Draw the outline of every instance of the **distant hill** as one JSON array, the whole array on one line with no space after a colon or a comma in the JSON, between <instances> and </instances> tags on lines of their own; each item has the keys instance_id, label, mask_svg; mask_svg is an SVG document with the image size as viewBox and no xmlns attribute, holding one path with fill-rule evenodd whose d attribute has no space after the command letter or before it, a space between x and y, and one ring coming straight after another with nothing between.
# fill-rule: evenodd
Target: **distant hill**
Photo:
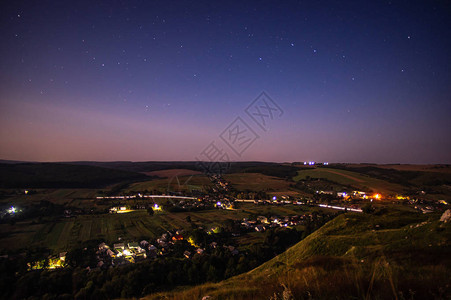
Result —
<instances>
[{"instance_id":1,"label":"distant hill","mask_svg":"<svg viewBox=\"0 0 451 300\"><path fill-rule=\"evenodd\" d=\"M57 163L0 163L0 188L87 188L102 187L111 184L127 181L133 181L150 179L152 178L140 173L118 170L114 170L96 166L76 165Z\"/></svg>"},{"instance_id":2,"label":"distant hill","mask_svg":"<svg viewBox=\"0 0 451 300\"><path fill-rule=\"evenodd\" d=\"M26 161L22 161L10 160L6 160L0 159L0 164L13 164L22 163L26 163Z\"/></svg>"},{"instance_id":3,"label":"distant hill","mask_svg":"<svg viewBox=\"0 0 451 300\"><path fill-rule=\"evenodd\" d=\"M361 166L357 165L334 164L328 167L360 173L371 177L402 185L408 187L419 186L424 188L430 186L451 185L451 176L450 167L447 165L438 165L418 166L414 167L410 165L365 165Z\"/></svg>"},{"instance_id":4,"label":"distant hill","mask_svg":"<svg viewBox=\"0 0 451 300\"><path fill-rule=\"evenodd\" d=\"M162 162L158 161L138 162L121 161L115 162L70 162L70 164L77 165L86 165L135 172L142 172L140 173L172 169L185 169L203 172L202 166L196 161L176 161ZM226 169L226 173L260 173L265 175L283 178L289 177L290 178L296 175L299 168L278 163L266 162L231 162L229 168Z\"/></svg>"},{"instance_id":5,"label":"distant hill","mask_svg":"<svg viewBox=\"0 0 451 300\"><path fill-rule=\"evenodd\" d=\"M424 215L411 212L400 211L388 212L380 211L375 215L347 213L337 217L309 236L280 255L249 272L218 283L210 283L179 291L149 295L145 299L201 299L205 296L210 296L215 299L374 299L445 299L449 293L451 265L451 259L449 255L451 248L451 224L439 223L439 215Z\"/></svg>"}]
</instances>

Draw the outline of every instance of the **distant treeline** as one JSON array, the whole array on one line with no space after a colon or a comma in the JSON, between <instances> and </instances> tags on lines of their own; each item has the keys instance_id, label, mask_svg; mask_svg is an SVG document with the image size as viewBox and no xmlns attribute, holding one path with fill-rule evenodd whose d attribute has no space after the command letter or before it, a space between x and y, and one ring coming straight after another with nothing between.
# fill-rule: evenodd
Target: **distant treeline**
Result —
<instances>
[{"instance_id":1,"label":"distant treeline","mask_svg":"<svg viewBox=\"0 0 451 300\"><path fill-rule=\"evenodd\" d=\"M149 172L162 170L173 169L187 169L192 170L201 171L200 167L196 161L180 161L160 162L156 161L140 162L121 161L113 162L92 162L89 161L85 162L71 162L71 164L76 165L80 165L95 166L105 168L114 169L132 172Z\"/></svg>"},{"instance_id":2,"label":"distant treeline","mask_svg":"<svg viewBox=\"0 0 451 300\"><path fill-rule=\"evenodd\" d=\"M128 171L116 170L93 166L64 164L58 163L20 163L16 164L0 164L0 188L95 188L121 182L143 180L151 178L143 174Z\"/></svg>"}]
</instances>

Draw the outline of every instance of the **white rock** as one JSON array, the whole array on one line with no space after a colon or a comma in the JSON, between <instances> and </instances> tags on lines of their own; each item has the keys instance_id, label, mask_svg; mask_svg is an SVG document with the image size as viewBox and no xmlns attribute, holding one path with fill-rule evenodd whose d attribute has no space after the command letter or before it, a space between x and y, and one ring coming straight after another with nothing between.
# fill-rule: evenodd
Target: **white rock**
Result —
<instances>
[{"instance_id":1,"label":"white rock","mask_svg":"<svg viewBox=\"0 0 451 300\"><path fill-rule=\"evenodd\" d=\"M440 221L446 223L451 220L451 209L447 209L442 215L440 219Z\"/></svg>"}]
</instances>

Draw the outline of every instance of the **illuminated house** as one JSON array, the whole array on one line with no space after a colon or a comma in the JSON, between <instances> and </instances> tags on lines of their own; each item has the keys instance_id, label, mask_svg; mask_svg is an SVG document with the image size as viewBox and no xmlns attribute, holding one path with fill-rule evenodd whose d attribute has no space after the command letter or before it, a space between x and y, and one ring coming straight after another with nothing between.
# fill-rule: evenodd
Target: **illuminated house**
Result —
<instances>
[{"instance_id":1,"label":"illuminated house","mask_svg":"<svg viewBox=\"0 0 451 300\"><path fill-rule=\"evenodd\" d=\"M125 248L125 244L123 243L117 243L119 244L114 244L113 248L116 250L124 250Z\"/></svg>"}]
</instances>

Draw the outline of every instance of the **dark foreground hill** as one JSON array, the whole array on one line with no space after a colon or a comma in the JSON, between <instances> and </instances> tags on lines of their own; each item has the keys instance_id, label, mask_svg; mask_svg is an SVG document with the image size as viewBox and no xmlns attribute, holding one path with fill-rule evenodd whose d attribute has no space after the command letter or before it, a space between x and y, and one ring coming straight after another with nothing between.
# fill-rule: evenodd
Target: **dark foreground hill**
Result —
<instances>
[{"instance_id":1,"label":"dark foreground hill","mask_svg":"<svg viewBox=\"0 0 451 300\"><path fill-rule=\"evenodd\" d=\"M424 215L416 213L399 211L389 212L379 211L377 215L347 213L339 216L285 252L257 268L249 272L218 283L212 283L168 293L149 295L146 299L201 299L207 295L211 299L449 299L451 292L451 259L449 255L451 248L451 223L439 222L439 215Z\"/></svg>"},{"instance_id":2,"label":"dark foreground hill","mask_svg":"<svg viewBox=\"0 0 451 300\"><path fill-rule=\"evenodd\" d=\"M140 173L104 168L95 166L77 165L54 163L18 163L16 164L0 164L0 188L87 188L102 187L106 185L127 181L145 180L150 177Z\"/></svg>"}]
</instances>

